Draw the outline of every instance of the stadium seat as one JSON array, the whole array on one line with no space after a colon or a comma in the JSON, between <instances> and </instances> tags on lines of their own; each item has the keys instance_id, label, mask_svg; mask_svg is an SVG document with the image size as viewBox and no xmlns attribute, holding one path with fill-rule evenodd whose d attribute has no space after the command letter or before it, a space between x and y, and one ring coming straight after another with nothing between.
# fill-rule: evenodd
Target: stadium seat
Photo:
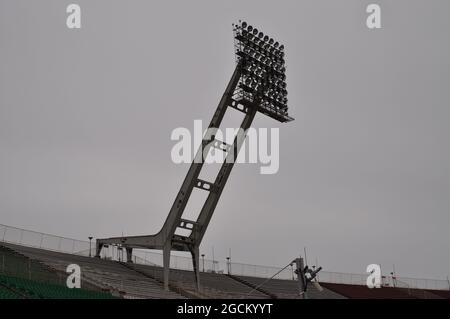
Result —
<instances>
[{"instance_id":1,"label":"stadium seat","mask_svg":"<svg viewBox=\"0 0 450 319\"><path fill-rule=\"evenodd\" d=\"M0 282L4 287L8 287L11 290L19 292L27 298L44 299L108 299L115 298L110 294L100 292L84 290L85 289L70 289L66 287L58 285L45 283L41 283L21 278L7 276L5 275L0 275Z\"/></svg>"}]
</instances>

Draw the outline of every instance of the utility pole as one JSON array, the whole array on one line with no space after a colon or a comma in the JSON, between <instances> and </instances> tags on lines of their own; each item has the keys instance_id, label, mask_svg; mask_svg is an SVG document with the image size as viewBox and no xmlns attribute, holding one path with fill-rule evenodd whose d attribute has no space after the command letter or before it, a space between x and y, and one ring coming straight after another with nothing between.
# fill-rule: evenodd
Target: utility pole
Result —
<instances>
[{"instance_id":1,"label":"utility pole","mask_svg":"<svg viewBox=\"0 0 450 319\"><path fill-rule=\"evenodd\" d=\"M297 271L296 269L297 277L298 281L299 295L301 299L306 299L306 286L307 288L306 278L304 272L304 262L302 257L300 257L295 260Z\"/></svg>"}]
</instances>

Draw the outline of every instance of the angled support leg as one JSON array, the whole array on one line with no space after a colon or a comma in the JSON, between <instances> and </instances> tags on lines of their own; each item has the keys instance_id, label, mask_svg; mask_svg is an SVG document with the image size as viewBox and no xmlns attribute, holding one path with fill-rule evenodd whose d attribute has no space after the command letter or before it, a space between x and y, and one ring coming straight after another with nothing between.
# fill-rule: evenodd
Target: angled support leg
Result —
<instances>
[{"instance_id":1,"label":"angled support leg","mask_svg":"<svg viewBox=\"0 0 450 319\"><path fill-rule=\"evenodd\" d=\"M195 242L201 243L204 235L224 188L236 161L240 149L246 137L247 131L250 127L255 117L257 110L257 107L249 108L242 122L240 127L243 133L244 134L237 134L231 147L232 149L228 154L224 163L223 163L214 183L216 189L215 192L210 192L205 202L197 219L197 224L203 226L193 231L191 235L190 235Z\"/></svg>"},{"instance_id":2,"label":"angled support leg","mask_svg":"<svg viewBox=\"0 0 450 319\"><path fill-rule=\"evenodd\" d=\"M169 241L168 243L166 243L163 249L163 269L164 289L167 291L169 291L169 279L170 263L170 259L171 245Z\"/></svg>"},{"instance_id":3,"label":"angled support leg","mask_svg":"<svg viewBox=\"0 0 450 319\"><path fill-rule=\"evenodd\" d=\"M195 278L196 283L196 287L197 291L200 291L200 283L199 264L199 246L194 246L196 247L192 247L190 250L192 257L193 267Z\"/></svg>"},{"instance_id":4,"label":"angled support leg","mask_svg":"<svg viewBox=\"0 0 450 319\"><path fill-rule=\"evenodd\" d=\"M199 287L198 264L198 248L201 242L201 236L186 236L176 235L176 231L183 223L183 214L194 187L198 187L199 176L204 162L205 155L214 144L215 138L214 134L210 136L205 135L202 140L202 147L199 148L172 206L161 230L156 235L118 237L99 239L97 241L97 253L99 256L102 245L119 245L127 248L148 249L163 249L163 267L164 289L169 290L170 253L172 249L179 251L190 251L190 246L196 248L191 251L197 278L197 287ZM240 80L242 73L242 66L240 62L236 67L209 125L209 129L218 129L229 106L233 106L234 101L233 96ZM199 181L203 186L215 191L215 185ZM200 227L206 229L207 223ZM210 216L206 219L209 220Z\"/></svg>"}]
</instances>

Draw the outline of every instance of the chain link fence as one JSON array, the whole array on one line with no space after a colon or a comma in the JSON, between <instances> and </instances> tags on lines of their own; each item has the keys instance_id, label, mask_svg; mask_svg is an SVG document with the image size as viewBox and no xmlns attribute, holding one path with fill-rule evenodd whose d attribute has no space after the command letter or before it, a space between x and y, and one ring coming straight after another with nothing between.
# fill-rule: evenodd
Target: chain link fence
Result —
<instances>
[{"instance_id":1,"label":"chain link fence","mask_svg":"<svg viewBox=\"0 0 450 319\"><path fill-rule=\"evenodd\" d=\"M84 241L57 236L13 227L0 224L0 241L48 250L84 256L95 256L95 242ZM205 259L205 256L200 257L200 272L207 272L220 273L254 277L269 278L282 269L282 267L274 267ZM450 290L450 284L449 280L420 279L403 277L383 276L382 281L383 286L416 289L445 290ZM366 285L367 274L356 274L322 271L320 271L317 277L320 282L357 285ZM159 266L163 266L163 254L155 251L135 249L133 252L133 262L146 265ZM188 256L182 256L171 253L170 267L174 269L187 270L193 271L192 259ZM103 249L101 258L119 261L126 261L126 254L125 250L117 246L110 245ZM274 279L295 280L296 276L294 270L294 266L289 266L278 274Z\"/></svg>"}]
</instances>

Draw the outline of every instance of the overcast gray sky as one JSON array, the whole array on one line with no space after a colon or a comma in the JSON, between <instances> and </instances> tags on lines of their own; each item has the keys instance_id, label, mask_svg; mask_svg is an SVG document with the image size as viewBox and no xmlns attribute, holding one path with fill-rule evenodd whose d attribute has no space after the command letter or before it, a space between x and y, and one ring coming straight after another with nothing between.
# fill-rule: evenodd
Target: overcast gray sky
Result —
<instances>
[{"instance_id":1,"label":"overcast gray sky","mask_svg":"<svg viewBox=\"0 0 450 319\"><path fill-rule=\"evenodd\" d=\"M450 26L448 1L359 1L297 1L105 1L72 1L82 6L82 26L81 30L70 30L65 26L67 1L0 0L0 223L82 239L127 234L134 235L156 233L162 225L189 167L172 163L169 152L175 143L169 139L175 127L192 128L195 118L209 122L235 66L231 23L244 19L286 44L290 111L297 121L282 125L262 115L256 116L255 127L280 127L280 172L275 175L259 175L259 165L241 164L236 166L221 198L201 247L208 258L214 245L216 258L224 259L231 247L234 261L267 265L285 265L307 247L311 260L317 258L325 270L363 273L369 263L380 263L387 274L395 263L398 275L444 279L450 272L450 89ZM382 30L367 30L365 8L370 3L379 3L382 10Z\"/></svg>"}]
</instances>

